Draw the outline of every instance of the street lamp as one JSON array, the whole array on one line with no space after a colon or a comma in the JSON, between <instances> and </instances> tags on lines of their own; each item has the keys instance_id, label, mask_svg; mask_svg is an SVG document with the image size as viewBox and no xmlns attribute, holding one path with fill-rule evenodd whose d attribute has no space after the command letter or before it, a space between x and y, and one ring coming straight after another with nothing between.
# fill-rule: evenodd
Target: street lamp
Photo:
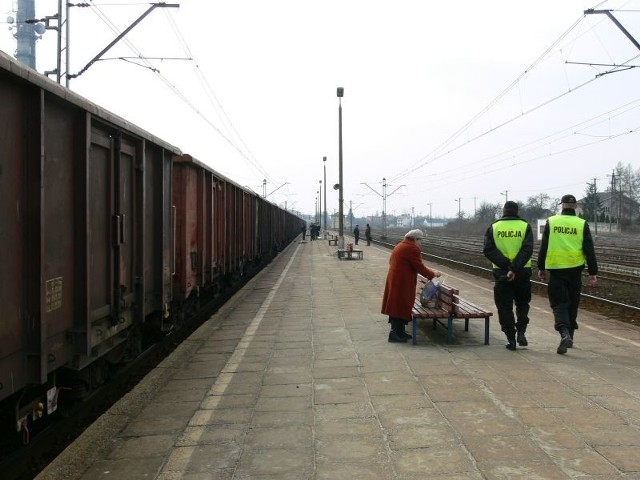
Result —
<instances>
[{"instance_id":1,"label":"street lamp","mask_svg":"<svg viewBox=\"0 0 640 480\"><path fill-rule=\"evenodd\" d=\"M434 228L433 227L432 218L432 203L428 203L429 207L430 207L429 211L430 229Z\"/></svg>"},{"instance_id":2,"label":"street lamp","mask_svg":"<svg viewBox=\"0 0 640 480\"><path fill-rule=\"evenodd\" d=\"M327 186L326 177L326 157L327 156L323 157L324 171L324 221L324 225L325 239L327 235L327 210L326 206L327 198L326 190Z\"/></svg>"},{"instance_id":3,"label":"street lamp","mask_svg":"<svg viewBox=\"0 0 640 480\"><path fill-rule=\"evenodd\" d=\"M501 192L499 193L505 197L505 202L508 201L508 190L505 190L505 192Z\"/></svg>"},{"instance_id":4,"label":"street lamp","mask_svg":"<svg viewBox=\"0 0 640 480\"><path fill-rule=\"evenodd\" d=\"M337 87L337 96L339 99L339 248L344 250L344 230L343 207L343 160L342 137L342 114L341 99L344 94L344 87Z\"/></svg>"},{"instance_id":5,"label":"street lamp","mask_svg":"<svg viewBox=\"0 0 640 480\"><path fill-rule=\"evenodd\" d=\"M461 198L456 199L454 200L458 203L459 211L458 216L458 220L462 219L461 218Z\"/></svg>"},{"instance_id":6,"label":"street lamp","mask_svg":"<svg viewBox=\"0 0 640 480\"><path fill-rule=\"evenodd\" d=\"M322 229L322 180L320 180L319 183L320 187L319 188L319 198L320 198L318 211L319 215L319 226L321 231Z\"/></svg>"}]
</instances>

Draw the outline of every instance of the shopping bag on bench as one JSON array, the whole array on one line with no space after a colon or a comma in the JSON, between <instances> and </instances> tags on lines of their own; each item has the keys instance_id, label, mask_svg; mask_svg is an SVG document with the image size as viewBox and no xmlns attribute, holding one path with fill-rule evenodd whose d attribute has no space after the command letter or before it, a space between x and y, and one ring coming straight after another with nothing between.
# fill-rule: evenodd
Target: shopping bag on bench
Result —
<instances>
[{"instance_id":1,"label":"shopping bag on bench","mask_svg":"<svg viewBox=\"0 0 640 480\"><path fill-rule=\"evenodd\" d=\"M440 282L437 278L431 280L427 280L425 284L421 293L420 300L421 305L429 308L433 308L438 306L438 297Z\"/></svg>"}]
</instances>

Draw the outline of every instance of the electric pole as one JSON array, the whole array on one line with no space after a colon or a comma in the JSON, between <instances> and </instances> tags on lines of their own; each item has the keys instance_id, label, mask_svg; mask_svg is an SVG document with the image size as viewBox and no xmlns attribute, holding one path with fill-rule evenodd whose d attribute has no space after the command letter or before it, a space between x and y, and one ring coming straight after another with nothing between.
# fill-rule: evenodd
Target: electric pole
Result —
<instances>
[{"instance_id":1,"label":"electric pole","mask_svg":"<svg viewBox=\"0 0 640 480\"><path fill-rule=\"evenodd\" d=\"M36 25L33 21L35 17L35 0L18 0L18 6L16 24L17 22L17 29L16 38L17 42L16 59L20 62L35 70L36 68L36 59L35 48L37 36L36 35Z\"/></svg>"}]
</instances>

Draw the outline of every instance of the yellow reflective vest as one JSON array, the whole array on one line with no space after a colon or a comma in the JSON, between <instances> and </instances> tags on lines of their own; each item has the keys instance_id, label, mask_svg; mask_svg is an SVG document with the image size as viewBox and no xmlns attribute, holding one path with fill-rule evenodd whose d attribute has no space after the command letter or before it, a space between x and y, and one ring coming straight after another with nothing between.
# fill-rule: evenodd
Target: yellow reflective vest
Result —
<instances>
[{"instance_id":1,"label":"yellow reflective vest","mask_svg":"<svg viewBox=\"0 0 640 480\"><path fill-rule=\"evenodd\" d=\"M522 247L528 225L527 222L521 219L510 219L508 220L499 220L492 225L492 229L494 242L498 250L512 262ZM530 258L524 267L531 267L531 260ZM499 268L497 265L493 264L493 268Z\"/></svg>"},{"instance_id":2,"label":"yellow reflective vest","mask_svg":"<svg viewBox=\"0 0 640 480\"><path fill-rule=\"evenodd\" d=\"M549 270L572 268L581 266L585 264L586 260L583 250L584 229L586 221L579 217L571 215L556 215L549 218L549 235L547 253L545 263L545 268Z\"/></svg>"}]
</instances>

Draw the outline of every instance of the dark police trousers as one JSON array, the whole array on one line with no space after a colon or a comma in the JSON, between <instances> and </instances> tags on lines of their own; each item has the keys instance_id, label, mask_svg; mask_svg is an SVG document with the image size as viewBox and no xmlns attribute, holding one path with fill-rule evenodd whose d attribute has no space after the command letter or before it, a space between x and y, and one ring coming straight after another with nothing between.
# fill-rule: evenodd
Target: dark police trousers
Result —
<instances>
[{"instance_id":1,"label":"dark police trousers","mask_svg":"<svg viewBox=\"0 0 640 480\"><path fill-rule=\"evenodd\" d=\"M529 322L528 314L529 310L529 304L531 300L531 286L530 282L531 274L531 270L527 268L526 273L519 273L513 281L499 280L499 276L498 271L494 270L494 277L496 277L496 281L494 285L494 298L502 331L507 335L514 335L516 331L524 333ZM516 312L515 317L513 310L514 302Z\"/></svg>"},{"instance_id":2,"label":"dark police trousers","mask_svg":"<svg viewBox=\"0 0 640 480\"><path fill-rule=\"evenodd\" d=\"M555 330L561 333L565 331L573 337L573 331L578 328L577 320L577 316L580 299L580 295L582 284L582 271L584 267L578 267L567 269L549 270L548 293L549 302L554 314Z\"/></svg>"}]
</instances>

